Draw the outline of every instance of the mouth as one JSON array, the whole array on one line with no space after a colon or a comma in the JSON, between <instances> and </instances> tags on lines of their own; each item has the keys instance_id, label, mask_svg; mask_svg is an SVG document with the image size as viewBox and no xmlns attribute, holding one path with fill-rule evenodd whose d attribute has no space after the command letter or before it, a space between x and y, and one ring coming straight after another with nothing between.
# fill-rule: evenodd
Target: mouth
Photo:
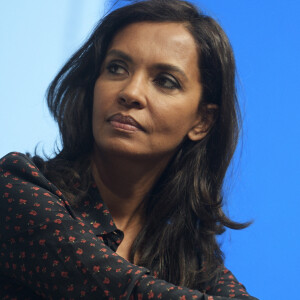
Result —
<instances>
[{"instance_id":1,"label":"mouth","mask_svg":"<svg viewBox=\"0 0 300 300\"><path fill-rule=\"evenodd\" d=\"M122 113L118 113L108 118L108 122L116 129L120 129L126 131L139 131L137 130L145 131L143 127L133 118L132 117L127 115L127 116L120 114Z\"/></svg>"}]
</instances>

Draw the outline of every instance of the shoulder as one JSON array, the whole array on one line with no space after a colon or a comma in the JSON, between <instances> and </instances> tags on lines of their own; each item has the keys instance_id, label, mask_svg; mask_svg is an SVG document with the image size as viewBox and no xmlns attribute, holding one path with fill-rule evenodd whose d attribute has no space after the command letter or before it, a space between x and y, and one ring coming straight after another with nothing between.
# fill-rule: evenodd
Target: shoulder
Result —
<instances>
[{"instance_id":1,"label":"shoulder","mask_svg":"<svg viewBox=\"0 0 300 300\"><path fill-rule=\"evenodd\" d=\"M21 166L22 168L26 166L30 168L33 168L33 162L29 159L29 157L24 154L17 152L11 152L9 153L0 159L0 167L2 168L14 170L19 170ZM29 165L31 165L32 163L32 166Z\"/></svg>"},{"instance_id":2,"label":"shoulder","mask_svg":"<svg viewBox=\"0 0 300 300\"><path fill-rule=\"evenodd\" d=\"M17 152L11 152L6 155L0 159L0 172L3 173L3 171L9 172L13 172L19 174L29 174L33 176L34 176L38 175L34 172L40 171L38 169L33 162L27 155Z\"/></svg>"},{"instance_id":3,"label":"shoulder","mask_svg":"<svg viewBox=\"0 0 300 300\"><path fill-rule=\"evenodd\" d=\"M48 190L52 192L58 196L61 196L61 194L55 186L50 182L46 178L30 158L26 155L21 153L15 152L11 152L0 159L0 188L1 192L5 187L12 191L15 187L19 187L22 185L36 185L40 187Z\"/></svg>"},{"instance_id":4,"label":"shoulder","mask_svg":"<svg viewBox=\"0 0 300 300\"><path fill-rule=\"evenodd\" d=\"M63 198L62 193L50 182L46 178L29 158L23 154L14 152L6 155L0 161L0 227L6 229L2 231L3 237L11 236L23 230L37 226L48 219L57 218L57 214L65 211L66 202Z\"/></svg>"}]
</instances>

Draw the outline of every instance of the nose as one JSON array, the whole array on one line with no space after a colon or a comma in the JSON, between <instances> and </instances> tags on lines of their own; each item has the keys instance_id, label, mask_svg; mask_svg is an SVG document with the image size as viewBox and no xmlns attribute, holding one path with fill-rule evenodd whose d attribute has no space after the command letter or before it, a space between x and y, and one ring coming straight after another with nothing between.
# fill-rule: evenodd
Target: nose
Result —
<instances>
[{"instance_id":1,"label":"nose","mask_svg":"<svg viewBox=\"0 0 300 300\"><path fill-rule=\"evenodd\" d=\"M127 79L123 87L119 93L118 97L118 101L120 104L128 107L132 107L140 109L145 107L146 103L146 88L145 79L143 75L141 74L134 74L133 76Z\"/></svg>"}]
</instances>

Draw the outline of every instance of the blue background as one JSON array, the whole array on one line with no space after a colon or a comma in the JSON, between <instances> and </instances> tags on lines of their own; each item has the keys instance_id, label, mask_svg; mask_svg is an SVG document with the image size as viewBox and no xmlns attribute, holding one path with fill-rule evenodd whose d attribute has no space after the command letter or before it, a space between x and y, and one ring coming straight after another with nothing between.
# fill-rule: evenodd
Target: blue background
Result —
<instances>
[{"instance_id":1,"label":"blue background","mask_svg":"<svg viewBox=\"0 0 300 300\"><path fill-rule=\"evenodd\" d=\"M244 126L242 150L237 155L232 173L228 178L231 185L227 187L227 203L225 209L231 217L238 221L255 220L250 228L240 231L228 231L220 239L226 258L226 264L246 287L250 293L262 299L295 299L299 298L298 283L298 276L300 272L299 221L299 166L299 119L300 101L299 97L300 45L299 33L300 23L300 5L298 0L275 1L267 0L204 0L192 2L199 4L204 11L218 20L229 36L236 56L239 76L239 96L243 114ZM2 125L0 129L0 157L11 151L32 152L39 142L38 150L51 154L54 142L58 137L57 128L48 113L44 98L46 88L64 62L82 43L101 15L109 9L109 2L95 0L83 1L79 0L9 1L0 0L0 113Z\"/></svg>"}]
</instances>

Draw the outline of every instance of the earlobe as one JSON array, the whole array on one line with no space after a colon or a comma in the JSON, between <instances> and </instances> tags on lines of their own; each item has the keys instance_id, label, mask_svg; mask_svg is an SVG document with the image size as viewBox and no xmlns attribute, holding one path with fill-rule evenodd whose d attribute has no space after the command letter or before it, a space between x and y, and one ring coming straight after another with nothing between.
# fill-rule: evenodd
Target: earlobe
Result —
<instances>
[{"instance_id":1,"label":"earlobe","mask_svg":"<svg viewBox=\"0 0 300 300\"><path fill-rule=\"evenodd\" d=\"M206 130L203 128L203 124L199 124L195 126L188 132L188 138L193 141L198 141L204 138L208 132L208 130Z\"/></svg>"},{"instance_id":2,"label":"earlobe","mask_svg":"<svg viewBox=\"0 0 300 300\"><path fill-rule=\"evenodd\" d=\"M217 105L213 104L207 104L200 114L200 118L201 118L191 130L187 134L189 139L193 141L198 141L204 138L209 132L215 122L217 117L218 107Z\"/></svg>"}]
</instances>

